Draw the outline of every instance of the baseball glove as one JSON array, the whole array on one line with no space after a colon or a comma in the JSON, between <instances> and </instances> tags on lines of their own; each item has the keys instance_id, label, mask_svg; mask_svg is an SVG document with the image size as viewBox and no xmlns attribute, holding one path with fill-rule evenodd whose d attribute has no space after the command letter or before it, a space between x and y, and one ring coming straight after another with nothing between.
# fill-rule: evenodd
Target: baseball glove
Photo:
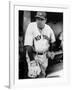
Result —
<instances>
[{"instance_id":1,"label":"baseball glove","mask_svg":"<svg viewBox=\"0 0 72 90\"><path fill-rule=\"evenodd\" d=\"M33 77L34 78L38 76L36 75L39 75L41 71L39 64L34 60L35 61L30 61L30 62L28 66L28 75L29 77Z\"/></svg>"}]
</instances>

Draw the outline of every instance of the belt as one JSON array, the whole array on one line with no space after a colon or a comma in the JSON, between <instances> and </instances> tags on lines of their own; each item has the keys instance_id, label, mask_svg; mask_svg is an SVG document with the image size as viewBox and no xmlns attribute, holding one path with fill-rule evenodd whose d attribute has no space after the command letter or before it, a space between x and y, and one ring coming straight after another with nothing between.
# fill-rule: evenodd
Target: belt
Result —
<instances>
[{"instance_id":1,"label":"belt","mask_svg":"<svg viewBox=\"0 0 72 90\"><path fill-rule=\"evenodd\" d=\"M41 55L45 54L46 52L47 51L43 52L36 52L36 54Z\"/></svg>"},{"instance_id":2,"label":"belt","mask_svg":"<svg viewBox=\"0 0 72 90\"><path fill-rule=\"evenodd\" d=\"M38 55L43 55L45 53L37 52Z\"/></svg>"}]
</instances>

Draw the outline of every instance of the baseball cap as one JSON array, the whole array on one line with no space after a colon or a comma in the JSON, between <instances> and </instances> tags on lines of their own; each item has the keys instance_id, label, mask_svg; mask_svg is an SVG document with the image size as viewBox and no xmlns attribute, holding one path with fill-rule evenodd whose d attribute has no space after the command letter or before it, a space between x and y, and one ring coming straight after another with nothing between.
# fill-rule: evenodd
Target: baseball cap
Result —
<instances>
[{"instance_id":1,"label":"baseball cap","mask_svg":"<svg viewBox=\"0 0 72 90\"><path fill-rule=\"evenodd\" d=\"M46 17L46 12L44 12L38 11L35 17L38 18L45 19Z\"/></svg>"}]
</instances>

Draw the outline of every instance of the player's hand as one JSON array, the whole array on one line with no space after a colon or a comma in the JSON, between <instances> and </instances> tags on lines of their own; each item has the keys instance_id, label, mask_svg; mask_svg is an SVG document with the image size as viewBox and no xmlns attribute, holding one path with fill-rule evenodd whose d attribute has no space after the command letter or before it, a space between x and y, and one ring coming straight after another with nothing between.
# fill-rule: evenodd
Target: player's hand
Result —
<instances>
[{"instance_id":1,"label":"player's hand","mask_svg":"<svg viewBox=\"0 0 72 90\"><path fill-rule=\"evenodd\" d=\"M51 52L48 52L48 56L50 59L51 55Z\"/></svg>"},{"instance_id":2,"label":"player's hand","mask_svg":"<svg viewBox=\"0 0 72 90\"><path fill-rule=\"evenodd\" d=\"M55 56L55 53L53 52L51 52L51 59L53 60Z\"/></svg>"},{"instance_id":3,"label":"player's hand","mask_svg":"<svg viewBox=\"0 0 72 90\"><path fill-rule=\"evenodd\" d=\"M54 59L55 53L53 52L48 52L48 57L52 59Z\"/></svg>"}]
</instances>

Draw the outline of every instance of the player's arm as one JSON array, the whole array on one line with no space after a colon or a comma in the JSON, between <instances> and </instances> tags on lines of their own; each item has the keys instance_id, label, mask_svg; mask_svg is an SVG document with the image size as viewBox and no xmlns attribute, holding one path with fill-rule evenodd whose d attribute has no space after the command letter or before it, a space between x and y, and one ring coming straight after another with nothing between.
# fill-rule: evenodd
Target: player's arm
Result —
<instances>
[{"instance_id":1,"label":"player's arm","mask_svg":"<svg viewBox=\"0 0 72 90\"><path fill-rule=\"evenodd\" d=\"M48 58L49 56L52 60L54 58L55 52L54 54L53 49L55 46L55 40L56 42L55 37L53 30L50 28L50 47L48 53Z\"/></svg>"},{"instance_id":2,"label":"player's arm","mask_svg":"<svg viewBox=\"0 0 72 90\"><path fill-rule=\"evenodd\" d=\"M33 50L33 29L34 29L32 24L29 24L29 25L26 32L25 36L25 40L24 45L26 47L26 51L28 55L30 61L26 62L28 63L28 77L32 77L30 78L34 77L33 78L37 77L38 74L39 76L40 70L41 72L39 65L37 65L34 59Z\"/></svg>"},{"instance_id":3,"label":"player's arm","mask_svg":"<svg viewBox=\"0 0 72 90\"><path fill-rule=\"evenodd\" d=\"M24 45L28 54L29 57L31 61L34 60L33 53L33 47L32 49L33 43L33 35L32 26L33 25L29 24L25 34L25 38Z\"/></svg>"}]
</instances>

